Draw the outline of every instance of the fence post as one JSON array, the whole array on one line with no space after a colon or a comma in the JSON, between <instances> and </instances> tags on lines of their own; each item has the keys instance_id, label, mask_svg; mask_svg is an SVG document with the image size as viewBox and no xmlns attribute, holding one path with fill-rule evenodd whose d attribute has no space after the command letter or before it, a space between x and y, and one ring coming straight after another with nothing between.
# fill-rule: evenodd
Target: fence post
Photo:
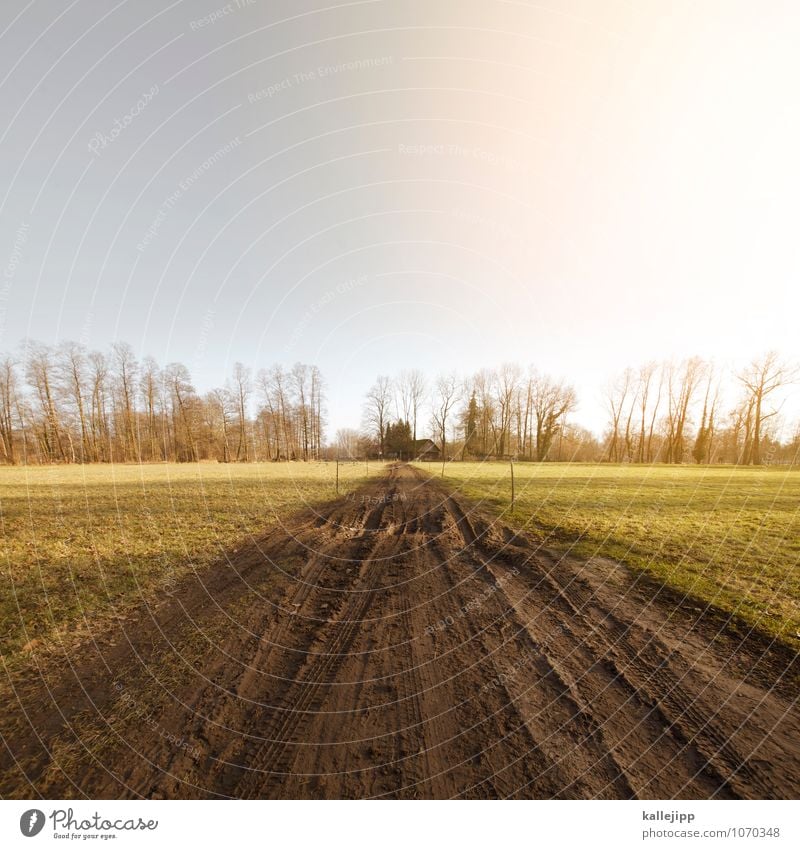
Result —
<instances>
[{"instance_id":1,"label":"fence post","mask_svg":"<svg viewBox=\"0 0 800 849\"><path fill-rule=\"evenodd\" d=\"M514 464L513 457L510 458L511 480L511 508L513 509L515 502L515 487L514 468Z\"/></svg>"}]
</instances>

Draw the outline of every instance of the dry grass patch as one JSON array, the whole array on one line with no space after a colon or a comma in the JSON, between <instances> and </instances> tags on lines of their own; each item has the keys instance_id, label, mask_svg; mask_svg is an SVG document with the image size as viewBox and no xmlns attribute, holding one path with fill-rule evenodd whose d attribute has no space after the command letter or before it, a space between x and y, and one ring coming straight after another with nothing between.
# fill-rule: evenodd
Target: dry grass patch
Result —
<instances>
[{"instance_id":1,"label":"dry grass patch","mask_svg":"<svg viewBox=\"0 0 800 849\"><path fill-rule=\"evenodd\" d=\"M99 619L122 613L133 603L152 598L192 568L205 566L222 558L228 549L306 506L322 503L334 497L335 463L312 463L115 465L0 468L0 519L3 539L0 578L0 650L7 665L17 660L24 649L96 630ZM346 493L364 482L366 469L361 463L340 465L340 494ZM370 477L382 472L378 464L370 464Z\"/></svg>"}]
</instances>

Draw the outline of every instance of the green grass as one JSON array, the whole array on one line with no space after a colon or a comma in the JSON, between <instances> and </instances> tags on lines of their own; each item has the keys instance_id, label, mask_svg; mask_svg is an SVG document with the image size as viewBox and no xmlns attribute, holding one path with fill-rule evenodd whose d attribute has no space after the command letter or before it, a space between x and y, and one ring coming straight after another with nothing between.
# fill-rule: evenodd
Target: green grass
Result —
<instances>
[{"instance_id":1,"label":"green grass","mask_svg":"<svg viewBox=\"0 0 800 849\"><path fill-rule=\"evenodd\" d=\"M46 646L68 637L73 639L96 629L99 621L142 599L152 599L192 568L213 563L239 541L309 504L321 503L334 497L335 464L317 463L199 464L61 466L0 468L0 530L2 534L0 573L0 649L7 664L20 658L20 650L34 639ZM340 493L345 494L365 479L364 464L341 464ZM370 478L379 473L379 465L370 463Z\"/></svg>"},{"instance_id":2,"label":"green grass","mask_svg":"<svg viewBox=\"0 0 800 849\"><path fill-rule=\"evenodd\" d=\"M232 464L0 468L0 650L7 665L23 658L22 647L36 638L46 646L65 638L78 639L103 620L143 599L152 599L192 568L213 563L239 541L308 504L321 503L334 497L334 466L322 463ZM447 465L445 481L504 516L508 523L534 531L551 546L570 547L582 556L603 555L618 559L698 598L708 601L797 646L800 627L800 473L771 468L763 469L542 464L516 464L517 504L511 511L508 464L451 464ZM363 465L341 466L341 493L345 493L364 481ZM379 473L379 465L370 463L370 477ZM438 467L420 464L434 473Z\"/></svg>"},{"instance_id":3,"label":"green grass","mask_svg":"<svg viewBox=\"0 0 800 849\"><path fill-rule=\"evenodd\" d=\"M481 501L511 524L533 531L552 547L569 548L582 557L603 556L617 559L701 600L708 602L799 648L800 621L800 471L780 468L625 466L594 464L515 464L516 504L510 509L510 469L508 463L452 463L447 465L444 481L475 501ZM438 467L420 464L421 468L436 474Z\"/></svg>"}]
</instances>

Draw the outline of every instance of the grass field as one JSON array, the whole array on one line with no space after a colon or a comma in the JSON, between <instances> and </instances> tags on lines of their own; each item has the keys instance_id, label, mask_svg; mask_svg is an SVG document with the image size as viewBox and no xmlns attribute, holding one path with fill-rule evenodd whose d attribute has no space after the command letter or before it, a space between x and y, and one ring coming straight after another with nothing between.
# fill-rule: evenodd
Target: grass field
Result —
<instances>
[{"instance_id":1,"label":"grass field","mask_svg":"<svg viewBox=\"0 0 800 849\"><path fill-rule=\"evenodd\" d=\"M34 639L45 647L64 638L78 639L132 603L156 597L190 569L212 563L239 541L305 506L333 498L335 466L326 464L271 464L232 464L0 468L0 521L3 559L0 569L0 651L8 665L26 656L22 649ZM445 480L514 524L534 531L551 546L571 547L580 556L603 555L619 559L701 599L706 600L797 646L800 629L800 473L771 469L683 467L618 467L602 465L516 464L517 504L510 510L510 476L508 464L448 464ZM366 479L363 465L341 465L341 493L347 492ZM370 464L370 477L379 473L378 464ZM421 464L430 473L438 468Z\"/></svg>"},{"instance_id":2,"label":"grass field","mask_svg":"<svg viewBox=\"0 0 800 849\"><path fill-rule=\"evenodd\" d=\"M20 650L36 639L41 646L87 634L90 626L96 630L98 621L141 599L151 599L192 568L214 562L234 543L309 504L324 502L334 497L335 464L321 463L259 464L185 464L0 468L0 527L2 531L2 562L0 566L0 652L8 665L23 656ZM365 465L341 464L340 493L345 493L365 479ZM370 477L379 473L379 465L370 463Z\"/></svg>"},{"instance_id":3,"label":"grass field","mask_svg":"<svg viewBox=\"0 0 800 849\"><path fill-rule=\"evenodd\" d=\"M578 464L515 464L516 504L510 509L510 469L508 463L451 463L446 467L445 480L476 501L481 501L514 525L534 531L550 545L570 549L583 556L599 555L614 558L647 572L683 592L713 604L798 647L800 628L800 472L777 468L629 466ZM419 464L425 470L437 474L439 466Z\"/></svg>"}]
</instances>

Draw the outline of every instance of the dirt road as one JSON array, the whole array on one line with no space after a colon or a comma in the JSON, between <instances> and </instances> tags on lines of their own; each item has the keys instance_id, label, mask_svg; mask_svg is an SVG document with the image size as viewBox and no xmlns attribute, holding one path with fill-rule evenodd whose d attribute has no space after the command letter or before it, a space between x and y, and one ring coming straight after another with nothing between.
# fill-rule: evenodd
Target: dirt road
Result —
<instances>
[{"instance_id":1,"label":"dirt road","mask_svg":"<svg viewBox=\"0 0 800 849\"><path fill-rule=\"evenodd\" d=\"M145 608L71 657L42 662L40 670L15 683L15 701L0 719L5 748L0 761L0 793L4 796L90 797L401 798L548 798L797 797L800 792L800 719L797 708L797 656L757 635L608 561L583 562L539 548L535 540L479 515L476 509L409 467L401 466L353 495L271 530L214 568L186 579L160 606Z\"/></svg>"}]
</instances>

